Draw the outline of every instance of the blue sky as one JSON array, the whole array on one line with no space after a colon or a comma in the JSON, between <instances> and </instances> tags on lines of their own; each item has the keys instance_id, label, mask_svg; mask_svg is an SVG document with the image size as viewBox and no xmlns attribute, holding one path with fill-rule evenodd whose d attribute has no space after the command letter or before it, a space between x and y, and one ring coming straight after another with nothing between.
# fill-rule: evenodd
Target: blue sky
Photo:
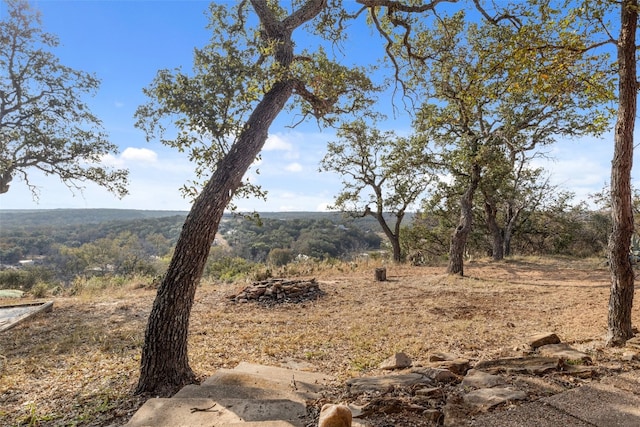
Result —
<instances>
[{"instance_id":1,"label":"blue sky","mask_svg":"<svg viewBox=\"0 0 640 427\"><path fill-rule=\"evenodd\" d=\"M133 115L137 107L146 101L141 88L148 86L159 69L182 67L186 70L191 68L193 48L205 45L208 40L206 11L209 1L76 1L36 0L31 3L41 11L44 30L59 36L60 44L55 53L64 64L80 70L95 73L102 83L96 96L87 100L91 109L101 120L112 141L120 147L120 155L104 161L130 170L130 194L121 200L95 185L89 184L83 193L72 192L54 177L45 177L33 172L30 180L40 188L39 202L34 201L26 185L16 178L9 192L0 196L0 209L99 208L188 210L191 202L182 198L178 188L193 176L193 168L184 155L157 142L146 142L143 132L135 128ZM268 191L268 200L237 200L240 210L275 211L323 211L340 189L339 176L318 172L318 165L325 152L326 142L336 139L332 130L321 130L312 122L293 129L287 127L294 120L283 113L271 129L259 167L260 174L250 171L250 179ZM601 189L608 179L614 137L609 133L600 139L589 138L581 141L563 141L549 148L549 154L556 160L543 163L552 173L552 181L576 193L579 200ZM376 61L382 55L382 42L363 26L352 45L356 48L348 54ZM402 134L410 132L410 117L399 115L385 124L388 128ZM391 100L383 96L380 107L383 112L389 109Z\"/></svg>"}]
</instances>

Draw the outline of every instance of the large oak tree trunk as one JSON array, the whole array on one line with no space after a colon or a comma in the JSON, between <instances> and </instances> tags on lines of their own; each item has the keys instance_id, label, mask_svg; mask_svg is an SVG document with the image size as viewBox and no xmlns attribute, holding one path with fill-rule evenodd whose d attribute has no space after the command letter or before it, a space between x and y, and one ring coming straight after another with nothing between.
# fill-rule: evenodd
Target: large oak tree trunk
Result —
<instances>
[{"instance_id":1,"label":"large oak tree trunk","mask_svg":"<svg viewBox=\"0 0 640 427\"><path fill-rule=\"evenodd\" d=\"M141 371L136 393L152 393L156 395L168 395L196 379L188 361L187 344L189 320L197 285L202 275L208 255L224 211L237 189L242 185L242 178L265 144L270 126L292 95L296 85L296 81L284 79L273 84L250 115L239 136L228 152L218 163L212 177L194 203L184 225L167 272L158 290L147 325L141 359ZM252 5L259 18L263 28L263 36L277 48L274 54L276 60L285 70L293 62L293 44L291 37L293 30L318 15L326 5L326 0L310 0L301 5L299 9L280 22L265 0L251 0Z\"/></svg>"},{"instance_id":2,"label":"large oak tree trunk","mask_svg":"<svg viewBox=\"0 0 640 427\"><path fill-rule=\"evenodd\" d=\"M237 139L228 152L218 163L212 177L194 203L184 225L166 274L158 290L147 325L141 359L141 371L136 393L152 393L156 395L169 395L184 385L195 381L195 375L189 365L187 349L189 319L197 285L202 275L208 255L224 211L237 189L242 185L242 178L266 142L269 128L293 93L296 81L286 79L274 83L250 115ZM263 30L262 36L275 45L274 58L284 69L288 68L293 60L293 44L291 37L293 30L316 16L326 5L326 0L310 0L301 5L299 9L280 21L269 7L266 0L251 0L252 5L260 20Z\"/></svg>"},{"instance_id":3,"label":"large oak tree trunk","mask_svg":"<svg viewBox=\"0 0 640 427\"><path fill-rule=\"evenodd\" d=\"M608 314L608 345L616 346L622 345L633 336L631 314L634 292L634 274L629 255L630 244L634 229L631 188L631 175L633 151L633 134L635 122L637 89L636 74L636 34L638 15L638 0L623 0L621 7L621 28L618 46L619 86L619 105L617 121L615 128L615 142L611 176L611 196L613 227L609 242L609 253L612 282Z\"/></svg>"},{"instance_id":4,"label":"large oak tree trunk","mask_svg":"<svg viewBox=\"0 0 640 427\"><path fill-rule=\"evenodd\" d=\"M171 394L184 385L195 381L195 376L188 363L187 344L189 319L197 285L201 277L222 216L234 193L242 183L242 178L261 150L267 138L269 127L292 94L293 84L286 82L276 84L265 96L250 116L241 135L218 165L212 177L194 203L184 225L166 274L159 288L147 325L141 361L141 371L136 393L150 392L160 395Z\"/></svg>"},{"instance_id":5,"label":"large oak tree trunk","mask_svg":"<svg viewBox=\"0 0 640 427\"><path fill-rule=\"evenodd\" d=\"M449 261L447 273L451 274L464 275L464 252L468 236L472 229L473 207L473 200L475 192L478 187L480 180L480 167L477 163L472 166L472 172L470 178L469 185L463 194L460 203L461 211L459 224L453 232L450 245Z\"/></svg>"},{"instance_id":6,"label":"large oak tree trunk","mask_svg":"<svg viewBox=\"0 0 640 427\"><path fill-rule=\"evenodd\" d=\"M512 205L510 204L507 210L507 217L505 221L506 225L505 224L503 239L504 256L508 258L511 254L511 243L514 229L519 215L522 209L514 209Z\"/></svg>"}]
</instances>

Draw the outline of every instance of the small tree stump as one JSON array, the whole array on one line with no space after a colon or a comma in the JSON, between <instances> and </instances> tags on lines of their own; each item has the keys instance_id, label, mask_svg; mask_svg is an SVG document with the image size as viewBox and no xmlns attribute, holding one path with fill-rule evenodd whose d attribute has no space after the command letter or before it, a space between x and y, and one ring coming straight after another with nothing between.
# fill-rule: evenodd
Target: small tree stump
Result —
<instances>
[{"instance_id":1,"label":"small tree stump","mask_svg":"<svg viewBox=\"0 0 640 427\"><path fill-rule=\"evenodd\" d=\"M386 268L376 268L375 271L375 280L378 281L386 281Z\"/></svg>"}]
</instances>

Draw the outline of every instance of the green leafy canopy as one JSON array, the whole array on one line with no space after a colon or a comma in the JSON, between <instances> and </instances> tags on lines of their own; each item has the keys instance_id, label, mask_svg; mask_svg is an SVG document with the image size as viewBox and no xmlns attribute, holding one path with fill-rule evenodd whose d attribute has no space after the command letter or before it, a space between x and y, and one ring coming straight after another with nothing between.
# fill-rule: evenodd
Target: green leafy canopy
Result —
<instances>
[{"instance_id":1,"label":"green leafy canopy","mask_svg":"<svg viewBox=\"0 0 640 427\"><path fill-rule=\"evenodd\" d=\"M160 70L151 85L144 90L150 101L136 111L137 125L146 132L148 141L158 137L163 144L187 153L196 166L197 181L184 186L183 191L186 195L195 196L218 163L227 153L243 129L247 118L266 93L277 83L285 80L294 82L294 95L287 108L299 116L298 123L313 116L320 125L334 125L339 115L365 110L372 102L365 95L375 89L364 69L344 67L329 57L321 45L313 52L304 50L294 56L286 67L277 55L277 44L264 35L265 28L261 25L246 1L234 5L213 3L210 7L210 44L195 51L193 69L188 73L181 70ZM247 180L238 191L237 196L259 195L263 197L267 194ZM285 16L285 11L275 4L269 6L279 15ZM318 25L327 22L319 19Z\"/></svg>"}]
</instances>

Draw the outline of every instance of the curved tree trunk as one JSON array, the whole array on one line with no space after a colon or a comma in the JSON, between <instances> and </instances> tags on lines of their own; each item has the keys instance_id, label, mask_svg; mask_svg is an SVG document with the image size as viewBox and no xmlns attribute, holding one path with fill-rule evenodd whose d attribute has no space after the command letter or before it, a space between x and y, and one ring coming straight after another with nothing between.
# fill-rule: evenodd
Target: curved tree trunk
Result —
<instances>
[{"instance_id":1,"label":"curved tree trunk","mask_svg":"<svg viewBox=\"0 0 640 427\"><path fill-rule=\"evenodd\" d=\"M399 233L400 225L404 216L404 212L398 214L396 218L395 231L390 228L384 217L381 204L376 212L367 209L364 215L368 214L375 217L392 247L394 262L402 262L402 255L400 243L400 237Z\"/></svg>"},{"instance_id":2,"label":"curved tree trunk","mask_svg":"<svg viewBox=\"0 0 640 427\"><path fill-rule=\"evenodd\" d=\"M219 161L211 178L195 201L184 225L166 274L158 290L147 325L141 359L141 371L136 393L153 393L157 395L169 395L184 385L195 381L195 375L189 365L187 349L189 319L197 285L201 277L224 210L241 184L244 175L262 149L267 138L269 128L293 93L296 82L292 80L283 80L274 84L257 105L245 124L241 133L226 155ZM293 30L316 16L326 5L326 0L310 0L280 22L269 8L266 0L250 0L264 30L262 35L276 46L275 59L285 70L293 60L293 44L291 37Z\"/></svg>"},{"instance_id":3,"label":"curved tree trunk","mask_svg":"<svg viewBox=\"0 0 640 427\"><path fill-rule=\"evenodd\" d=\"M636 70L636 43L635 38L638 16L638 0L622 0L621 27L618 43L619 91L619 105L617 121L615 128L615 142L611 176L611 196L613 227L609 242L609 253L612 282L609 304L607 344L614 346L623 345L633 334L631 320L631 314L634 292L634 274L629 255L630 244L634 229L631 188L631 175L633 152L633 134L635 122L637 95Z\"/></svg>"},{"instance_id":4,"label":"curved tree trunk","mask_svg":"<svg viewBox=\"0 0 640 427\"><path fill-rule=\"evenodd\" d=\"M188 361L187 344L189 320L197 285L201 277L224 210L241 184L244 175L262 149L267 138L269 128L293 93L296 82L292 80L283 80L274 84L257 105L245 124L241 133L226 155L218 163L214 174L195 201L184 225L166 274L158 290L147 325L141 359L141 371L136 393L152 393L158 395L168 395L196 379ZM285 70L293 60L293 44L291 37L293 30L318 15L326 5L326 0L311 0L301 5L299 9L280 22L269 8L266 0L250 0L264 30L263 35L276 45L275 59Z\"/></svg>"},{"instance_id":5,"label":"curved tree trunk","mask_svg":"<svg viewBox=\"0 0 640 427\"><path fill-rule=\"evenodd\" d=\"M460 202L461 208L461 212L459 224L453 232L450 245L449 261L447 273L451 274L464 275L464 262L463 257L468 236L472 228L473 198L480 181L480 166L477 164L473 164L469 185L467 189L462 196Z\"/></svg>"},{"instance_id":6,"label":"curved tree trunk","mask_svg":"<svg viewBox=\"0 0 640 427\"><path fill-rule=\"evenodd\" d=\"M221 218L234 193L241 184L243 176L261 150L267 138L269 127L292 94L293 85L289 83L278 83L268 92L249 118L241 135L228 154L220 162L214 174L194 203L184 225L166 274L159 288L147 325L141 360L141 371L136 393L152 392L161 395L170 394L184 385L195 381L195 376L189 365L187 351L188 323L197 285L203 272Z\"/></svg>"}]
</instances>

